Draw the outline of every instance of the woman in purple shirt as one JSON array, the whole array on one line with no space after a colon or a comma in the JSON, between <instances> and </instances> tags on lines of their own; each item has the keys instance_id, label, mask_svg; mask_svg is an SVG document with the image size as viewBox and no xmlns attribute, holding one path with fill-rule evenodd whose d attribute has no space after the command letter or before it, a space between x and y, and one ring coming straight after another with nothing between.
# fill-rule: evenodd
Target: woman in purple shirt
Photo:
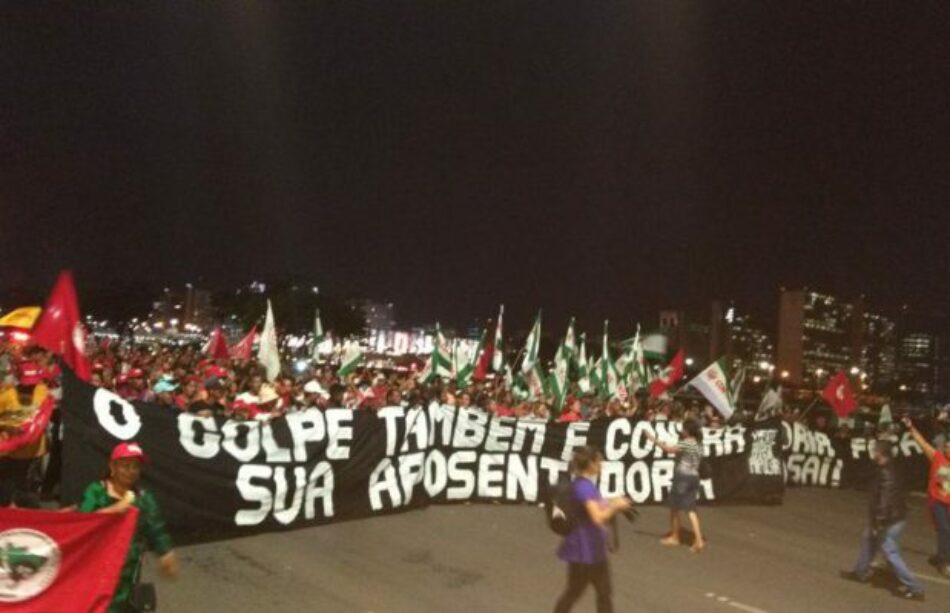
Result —
<instances>
[{"instance_id":1,"label":"woman in purple shirt","mask_svg":"<svg viewBox=\"0 0 950 613\"><path fill-rule=\"evenodd\" d=\"M568 576L566 588L556 604L555 613L566 613L581 596L589 583L593 583L596 594L596 609L598 613L609 613L613 612L608 564L607 535L605 525L617 513L630 508L630 501L626 498L615 498L607 500L602 497L595 483L600 471L602 457L598 449L587 446L574 452L572 466L575 477L571 486L572 499L575 507L571 516L575 518L576 524L565 538L558 550L558 557L568 563Z\"/></svg>"}]
</instances>

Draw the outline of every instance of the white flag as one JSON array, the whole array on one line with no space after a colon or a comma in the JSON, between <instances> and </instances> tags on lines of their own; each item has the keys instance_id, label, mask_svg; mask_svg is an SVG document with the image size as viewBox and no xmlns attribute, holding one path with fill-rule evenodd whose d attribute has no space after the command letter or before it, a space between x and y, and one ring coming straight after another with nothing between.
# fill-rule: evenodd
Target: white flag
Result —
<instances>
[{"instance_id":1,"label":"white flag","mask_svg":"<svg viewBox=\"0 0 950 613\"><path fill-rule=\"evenodd\" d=\"M732 415L735 409L734 400L726 370L722 360L713 363L687 384L698 390L710 403L716 409L728 420Z\"/></svg>"},{"instance_id":2,"label":"white flag","mask_svg":"<svg viewBox=\"0 0 950 613\"><path fill-rule=\"evenodd\" d=\"M270 300L268 300L264 328L261 334L258 353L258 361L265 367L267 380L271 382L276 380L280 372L280 360L275 322L272 308Z\"/></svg>"}]
</instances>

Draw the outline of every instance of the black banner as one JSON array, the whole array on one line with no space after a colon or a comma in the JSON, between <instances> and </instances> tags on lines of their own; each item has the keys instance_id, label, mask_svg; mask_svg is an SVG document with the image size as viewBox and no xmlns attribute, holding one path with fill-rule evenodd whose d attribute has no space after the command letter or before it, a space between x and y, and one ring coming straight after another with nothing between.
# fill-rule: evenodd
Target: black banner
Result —
<instances>
[{"instance_id":1,"label":"black banner","mask_svg":"<svg viewBox=\"0 0 950 613\"><path fill-rule=\"evenodd\" d=\"M787 470L787 484L830 487L864 488L870 480L873 472L872 457L876 441L876 437L864 436L854 436L846 438L833 438L824 433L811 430L801 423L783 423L783 453ZM888 436L894 445L895 459L905 487L913 489L925 489L927 481L929 462L908 431Z\"/></svg>"},{"instance_id":2,"label":"black banner","mask_svg":"<svg viewBox=\"0 0 950 613\"><path fill-rule=\"evenodd\" d=\"M151 460L144 473L144 486L155 491L170 526L178 534L285 529L405 510L430 504L473 501L519 503L539 503L550 485L566 472L573 449L589 443L605 450L600 486L606 496L628 495L638 504L663 503L671 488L674 460L646 437L650 432L669 442L677 439L679 424L618 419L563 424L502 417L435 404L426 408L387 407L376 412L339 409L298 411L271 422L229 420L182 413L146 403L132 403L66 375L62 408L64 412L64 501L78 501L86 485L105 476L109 451L121 440L139 441ZM705 431L705 450L712 477L702 482L702 500L780 502L784 486L780 444L781 425L777 420L749 428L739 426Z\"/></svg>"}]
</instances>

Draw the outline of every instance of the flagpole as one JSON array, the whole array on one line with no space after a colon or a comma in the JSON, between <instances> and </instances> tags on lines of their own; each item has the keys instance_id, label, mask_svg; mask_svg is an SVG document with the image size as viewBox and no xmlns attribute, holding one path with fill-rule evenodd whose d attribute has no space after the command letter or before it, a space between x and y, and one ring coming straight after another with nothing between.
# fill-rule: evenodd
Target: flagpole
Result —
<instances>
[{"instance_id":1,"label":"flagpole","mask_svg":"<svg viewBox=\"0 0 950 613\"><path fill-rule=\"evenodd\" d=\"M812 408L817 404L820 397L816 395L816 397L803 413L798 417L798 421L802 421Z\"/></svg>"}]
</instances>

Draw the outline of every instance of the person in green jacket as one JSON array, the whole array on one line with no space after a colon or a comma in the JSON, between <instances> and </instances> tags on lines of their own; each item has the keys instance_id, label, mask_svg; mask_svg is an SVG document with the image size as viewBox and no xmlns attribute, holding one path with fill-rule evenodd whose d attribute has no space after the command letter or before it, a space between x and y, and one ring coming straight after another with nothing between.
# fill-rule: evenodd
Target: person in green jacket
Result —
<instances>
[{"instance_id":1,"label":"person in green jacket","mask_svg":"<svg viewBox=\"0 0 950 613\"><path fill-rule=\"evenodd\" d=\"M171 539L167 532L156 500L150 491L138 487L142 464L149 460L136 442L118 444L110 455L109 476L105 480L92 483L85 490L79 510L83 512L122 513L135 506L139 512L136 529L120 577L118 585L109 609L109 613L123 613L127 610L132 591L138 579L143 554L148 547L159 555L160 569L165 576L174 577L178 572L178 564Z\"/></svg>"}]
</instances>

